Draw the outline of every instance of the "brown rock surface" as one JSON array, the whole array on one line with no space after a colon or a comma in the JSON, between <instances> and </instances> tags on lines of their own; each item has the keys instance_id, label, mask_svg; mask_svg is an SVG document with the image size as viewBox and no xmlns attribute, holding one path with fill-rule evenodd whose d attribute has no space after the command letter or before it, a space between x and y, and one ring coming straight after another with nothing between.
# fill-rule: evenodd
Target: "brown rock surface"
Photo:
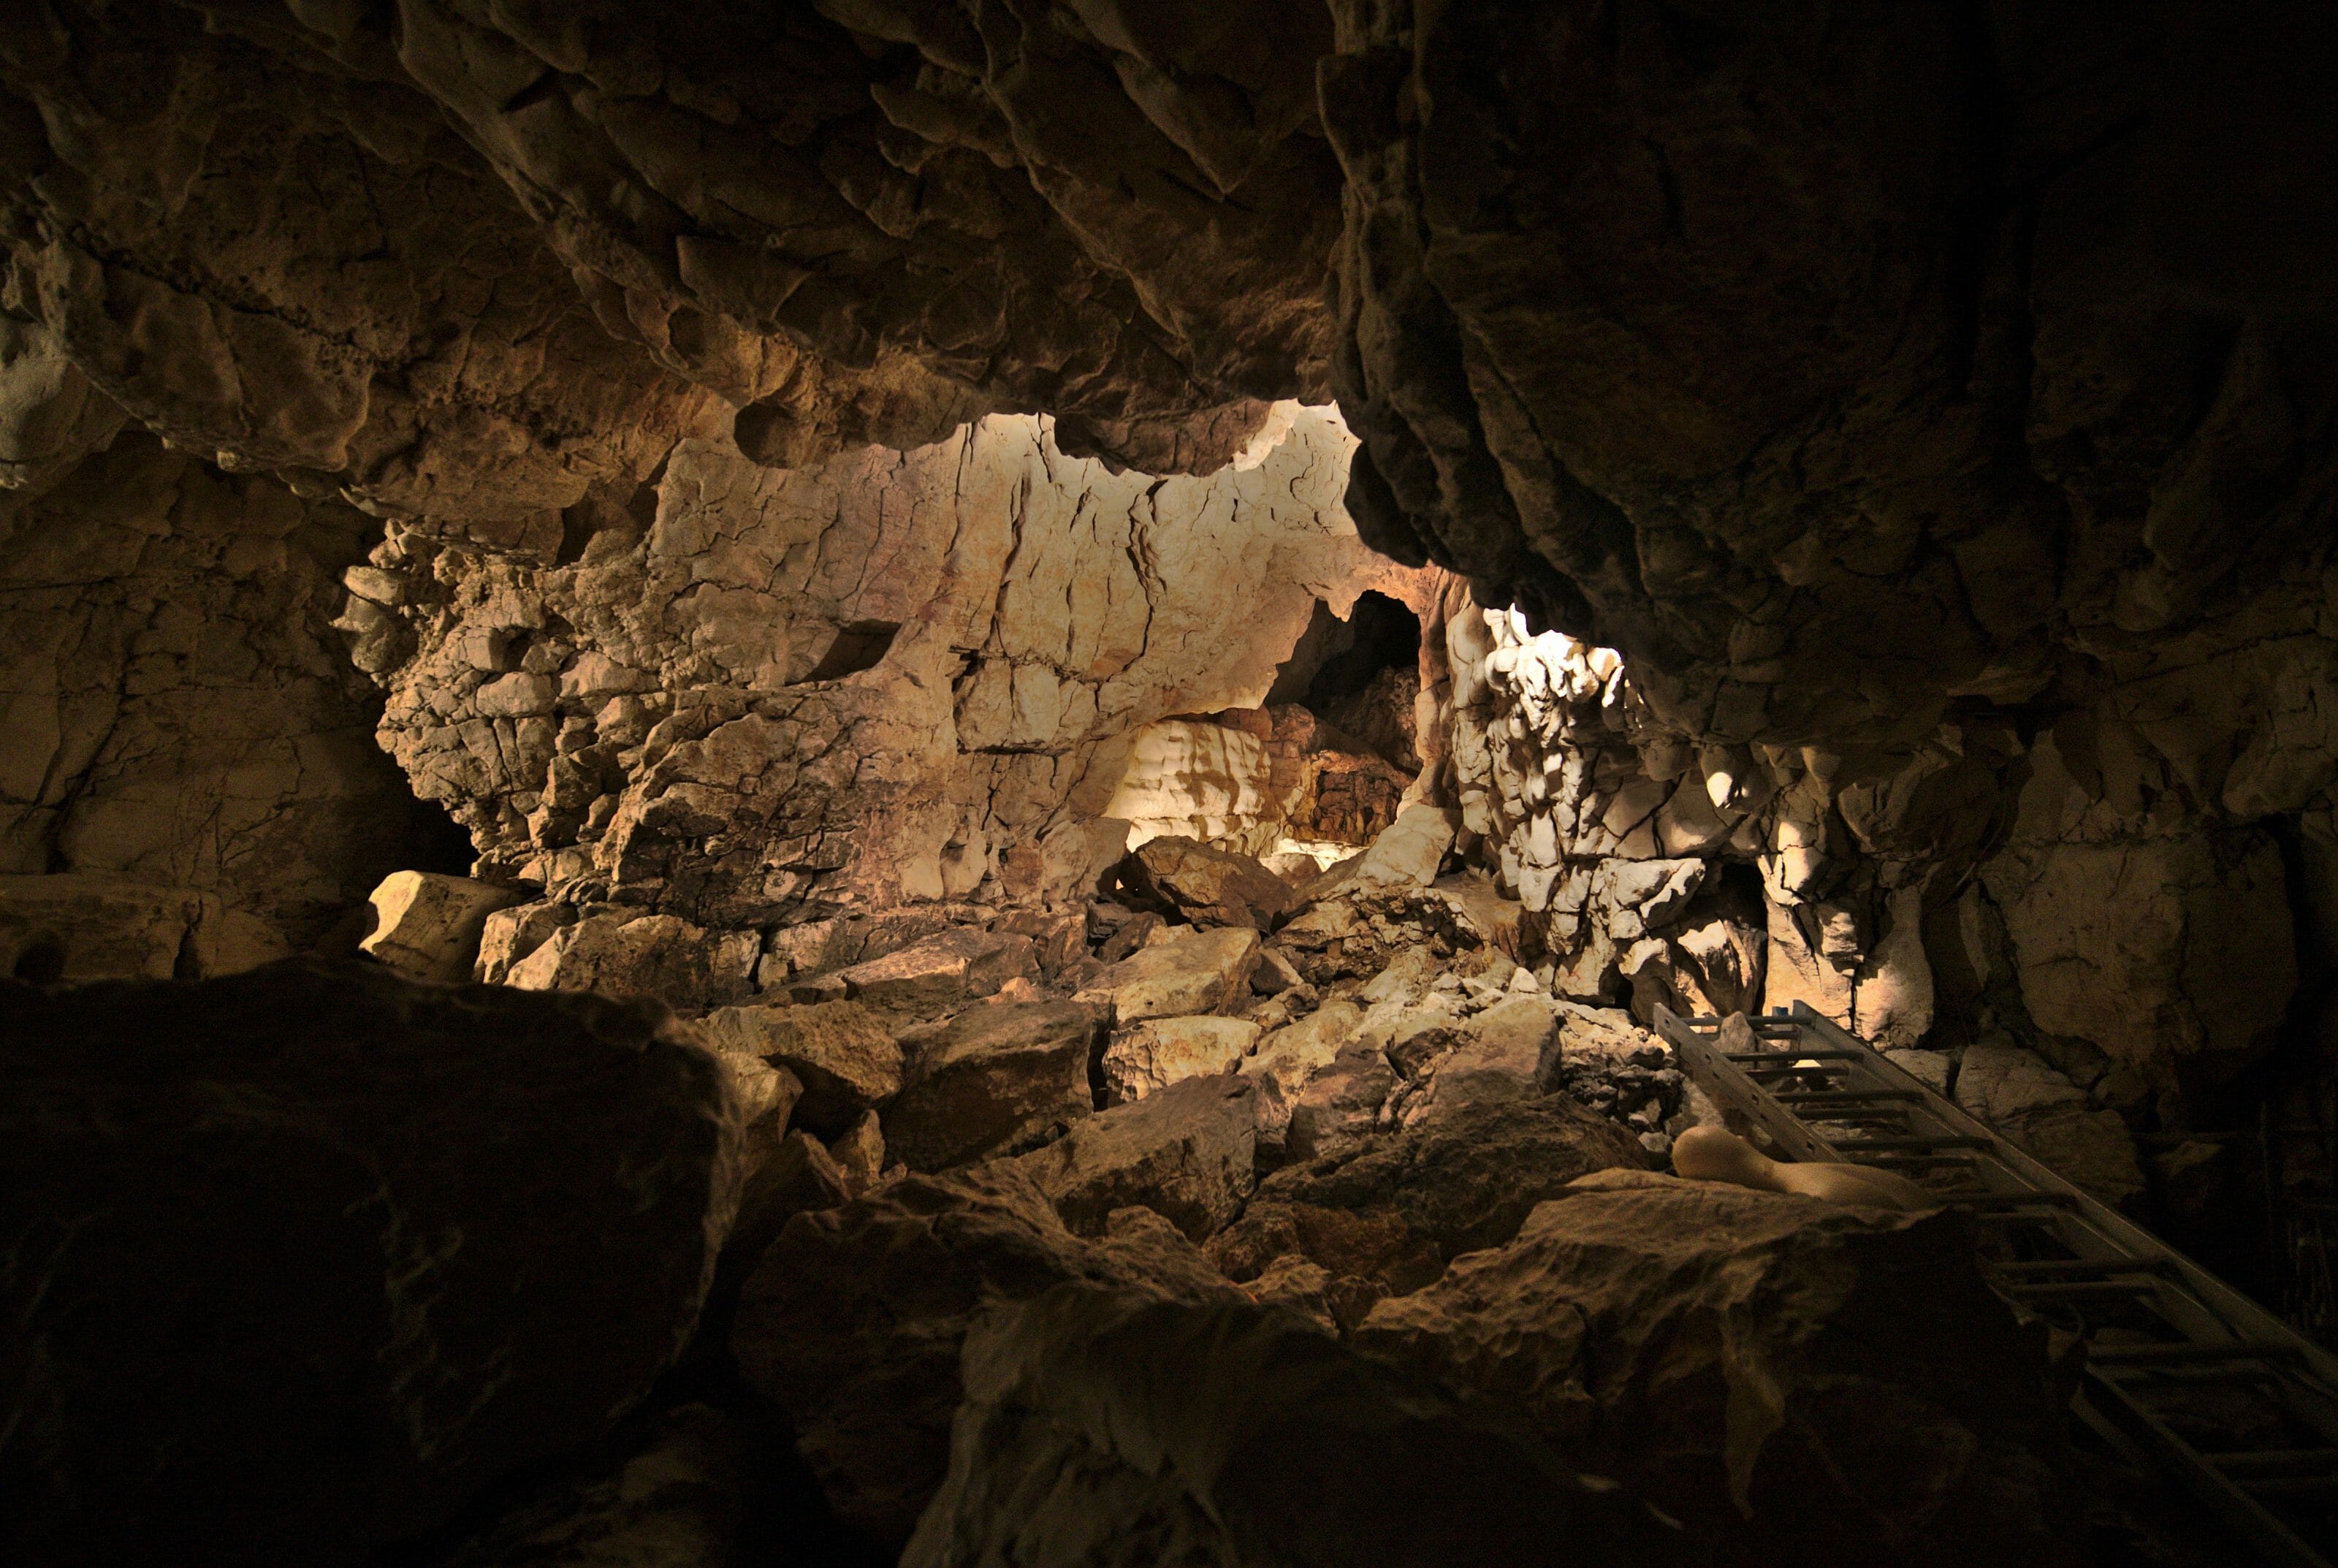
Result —
<instances>
[{"instance_id":1,"label":"brown rock surface","mask_svg":"<svg viewBox=\"0 0 2338 1568\"><path fill-rule=\"evenodd\" d=\"M787 1007L755 1006L725 1008L708 1014L702 1025L716 1048L739 1050L791 1072L803 1085L797 1109L800 1121L826 1138L838 1135L866 1112L882 1105L900 1090L903 1073L903 1051L885 1024L857 1002L841 1002Z\"/></svg>"},{"instance_id":2,"label":"brown rock surface","mask_svg":"<svg viewBox=\"0 0 2338 1568\"><path fill-rule=\"evenodd\" d=\"M1097 1234L1113 1210L1131 1206L1150 1207L1197 1242L1235 1218L1255 1181L1255 1085L1245 1078L1214 1075L1185 1080L1135 1102L1076 1122L1063 1138L1013 1161L1054 1203L1067 1227L1083 1235Z\"/></svg>"},{"instance_id":3,"label":"brown rock surface","mask_svg":"<svg viewBox=\"0 0 2338 1568\"><path fill-rule=\"evenodd\" d=\"M353 1557L443 1523L499 1477L567 1452L640 1398L688 1338L738 1197L738 1112L715 1060L662 1029L653 1014L587 997L414 986L371 965L289 964L194 985L117 984L8 998L0 1026L12 1093L0 1106L6 1233L42 1241L12 1250L4 1281L13 1325L0 1475L11 1501L0 1531L19 1560L318 1561Z\"/></svg>"},{"instance_id":4,"label":"brown rock surface","mask_svg":"<svg viewBox=\"0 0 2338 1568\"><path fill-rule=\"evenodd\" d=\"M1381 1301L1355 1333L1360 1347L1528 1412L1542 1432L1676 1517L1723 1562L1866 1563L1884 1542L1896 1561L1927 1563L2078 1561L2068 1496L2051 1461L2059 1440L2039 1327L2022 1325L1980 1278L1962 1221L1951 1214L1890 1215L1729 1186L1618 1171L1596 1175L1537 1209L1510 1244L1461 1259L1429 1289Z\"/></svg>"},{"instance_id":5,"label":"brown rock surface","mask_svg":"<svg viewBox=\"0 0 2338 1568\"><path fill-rule=\"evenodd\" d=\"M974 1321L997 1302L1027 1299L1066 1279L1131 1285L1163 1294L1185 1293L1197 1279L1189 1262L1162 1261L1162 1239L1149 1234L1123 1246L1082 1241L1065 1229L1042 1191L1013 1163L993 1162L944 1177L909 1176L840 1207L798 1218L781 1235L744 1288L732 1336L733 1350L749 1382L788 1411L804 1453L840 1515L888 1544L906 1540L946 1470L951 1417L962 1396L959 1348Z\"/></svg>"},{"instance_id":6,"label":"brown rock surface","mask_svg":"<svg viewBox=\"0 0 2338 1568\"><path fill-rule=\"evenodd\" d=\"M947 1568L1002 1561L1140 1568L1165 1562L1435 1565L1556 1562L1668 1568L1695 1560L1688 1546L1631 1498L1580 1475L1563 1453L1498 1417L1469 1410L1405 1370L1376 1366L1284 1311L1239 1300L1164 1301L1135 1292L1066 1284L985 1320L967 1340L968 1399L952 1433L948 1475L902 1560L912 1568Z\"/></svg>"},{"instance_id":7,"label":"brown rock surface","mask_svg":"<svg viewBox=\"0 0 2338 1568\"><path fill-rule=\"evenodd\" d=\"M944 1024L903 1033L904 1086L881 1112L888 1149L914 1171L933 1171L1023 1150L1066 1129L1094 1110L1089 1065L1100 1022L1098 1011L1084 1004L1044 1001L974 1006Z\"/></svg>"},{"instance_id":8,"label":"brown rock surface","mask_svg":"<svg viewBox=\"0 0 2338 1568\"><path fill-rule=\"evenodd\" d=\"M1149 839L1124 863L1122 877L1134 894L1196 926L1253 926L1262 932L1272 930L1274 918L1285 911L1292 900L1289 885L1253 858L1181 836L1165 836Z\"/></svg>"},{"instance_id":9,"label":"brown rock surface","mask_svg":"<svg viewBox=\"0 0 2338 1568\"><path fill-rule=\"evenodd\" d=\"M1115 1020L1126 1024L1154 1018L1231 1012L1247 997L1249 976L1256 962L1261 945L1255 929L1243 926L1206 929L1171 926L1152 936L1142 949L1094 976L1078 994L1077 1000L1110 1007Z\"/></svg>"},{"instance_id":10,"label":"brown rock surface","mask_svg":"<svg viewBox=\"0 0 2338 1568\"><path fill-rule=\"evenodd\" d=\"M1137 1101L1173 1083L1198 1076L1223 1075L1238 1068L1261 1037L1261 1024L1248 1020L1213 1016L1153 1018L1115 1029L1100 1058L1100 1071L1106 1102L1115 1105Z\"/></svg>"}]
</instances>

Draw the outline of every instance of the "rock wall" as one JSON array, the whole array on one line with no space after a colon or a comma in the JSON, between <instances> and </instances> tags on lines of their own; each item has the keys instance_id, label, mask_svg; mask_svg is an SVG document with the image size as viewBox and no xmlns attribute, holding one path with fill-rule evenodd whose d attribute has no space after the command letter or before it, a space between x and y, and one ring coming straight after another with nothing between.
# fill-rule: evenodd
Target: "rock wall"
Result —
<instances>
[{"instance_id":1,"label":"rock wall","mask_svg":"<svg viewBox=\"0 0 2338 1568\"><path fill-rule=\"evenodd\" d=\"M403 524L348 580L356 657L389 691L380 738L416 783L474 832L483 876L531 882L569 902L602 899L725 927L771 926L919 900L1046 897L1104 868L1049 857L1047 834L1103 815L1125 773L1133 737L1162 717L1255 706L1320 601L1343 612L1368 586L1420 595L1419 577L1362 548L1339 505L1351 440L1332 412L1291 407L1275 444L1207 478L1156 478L1063 455L1046 421L995 416L908 454L870 448L813 469L769 469L717 443L684 442L653 486L593 495L529 551L486 552L464 536Z\"/></svg>"},{"instance_id":2,"label":"rock wall","mask_svg":"<svg viewBox=\"0 0 2338 1568\"><path fill-rule=\"evenodd\" d=\"M223 920L250 956L305 945L393 868L439 862L447 828L418 806L395 766L372 743L380 699L355 670L329 623L339 604L339 573L361 556L379 524L338 503L303 501L266 477L231 475L134 432L41 486L0 496L0 871L8 875L5 925L40 924L62 940L73 925L31 910L55 900L44 878L72 877L199 892L212 900L203 946L216 946ZM160 973L168 976L176 936L166 942Z\"/></svg>"}]
</instances>

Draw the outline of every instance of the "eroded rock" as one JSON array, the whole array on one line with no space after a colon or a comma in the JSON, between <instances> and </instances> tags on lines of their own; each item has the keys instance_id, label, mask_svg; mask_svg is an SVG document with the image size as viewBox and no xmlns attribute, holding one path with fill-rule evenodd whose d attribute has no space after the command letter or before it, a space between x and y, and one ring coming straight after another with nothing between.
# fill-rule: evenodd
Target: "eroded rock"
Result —
<instances>
[{"instance_id":1,"label":"eroded rock","mask_svg":"<svg viewBox=\"0 0 2338 1568\"><path fill-rule=\"evenodd\" d=\"M738 1199L740 1114L715 1059L665 1030L654 1013L584 996L413 986L374 965L290 963L197 985L113 984L10 998L0 1017L10 1082L0 1195L10 1235L49 1239L10 1253L5 1290L22 1308L8 1391L5 1534L29 1559L179 1557L188 1543L290 1562L352 1556L440 1524L499 1477L564 1453L641 1398L688 1338Z\"/></svg>"}]
</instances>

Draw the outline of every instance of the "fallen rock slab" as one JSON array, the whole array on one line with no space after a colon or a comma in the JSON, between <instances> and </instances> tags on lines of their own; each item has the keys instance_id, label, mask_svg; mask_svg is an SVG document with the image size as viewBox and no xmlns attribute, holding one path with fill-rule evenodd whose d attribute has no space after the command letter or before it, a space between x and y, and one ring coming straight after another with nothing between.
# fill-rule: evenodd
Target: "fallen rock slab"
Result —
<instances>
[{"instance_id":1,"label":"fallen rock slab","mask_svg":"<svg viewBox=\"0 0 2338 1568\"><path fill-rule=\"evenodd\" d=\"M1337 1276L1370 1278L1385 1291L1412 1290L1434 1278L1449 1259L1510 1240L1537 1204L1567 1191L1576 1180L1600 1170L1645 1170L1646 1153L1626 1131L1561 1097L1471 1102L1352 1152L1283 1168L1262 1180L1241 1218L1210 1243L1211 1255L1235 1279L1249 1279L1277 1255L1297 1252Z\"/></svg>"},{"instance_id":2,"label":"fallen rock slab","mask_svg":"<svg viewBox=\"0 0 2338 1568\"><path fill-rule=\"evenodd\" d=\"M1285 1308L1221 1297L1193 1302L1068 1282L985 1318L966 1339L966 1403L954 1423L947 1476L902 1558L904 1568L967 1568L1010 1562L1036 1568L1145 1568L1170 1563L1456 1568L1557 1563L1686 1568L1690 1545L1631 1497L1580 1474L1563 1451L1499 1417L1473 1413L1414 1373L1370 1362Z\"/></svg>"},{"instance_id":3,"label":"fallen rock slab","mask_svg":"<svg viewBox=\"0 0 2338 1568\"><path fill-rule=\"evenodd\" d=\"M1215 1075L1177 1083L1134 1103L1103 1112L1076 1123L1064 1138L1014 1161L1048 1196L1072 1231L1097 1235L1112 1210L1131 1206L1150 1207L1197 1242L1233 1219L1253 1185L1256 1084L1238 1075Z\"/></svg>"},{"instance_id":4,"label":"fallen rock slab","mask_svg":"<svg viewBox=\"0 0 2338 1568\"><path fill-rule=\"evenodd\" d=\"M1122 863L1121 877L1135 898L1196 926L1250 926L1262 932L1272 930L1274 919L1290 908L1293 891L1284 880L1252 857L1182 836L1162 836L1144 842Z\"/></svg>"},{"instance_id":5,"label":"fallen rock slab","mask_svg":"<svg viewBox=\"0 0 2338 1568\"><path fill-rule=\"evenodd\" d=\"M1354 1334L1359 1348L1527 1416L1586 1468L1616 1477L1719 1548L1718 1561L1852 1565L1875 1562L1880 1544L1894 1563L2072 1563L2077 1509L2048 1459L2060 1439L2040 1324L2023 1324L1979 1276L1968 1220L1950 1212L1892 1213L1616 1169L1589 1176L1535 1210L1509 1244L1458 1258L1437 1284L1378 1304Z\"/></svg>"},{"instance_id":6,"label":"fallen rock slab","mask_svg":"<svg viewBox=\"0 0 2338 1568\"><path fill-rule=\"evenodd\" d=\"M1017 1153L1061 1133L1095 1109L1088 1066L1103 1013L1086 1003L1055 1001L984 1005L969 1009L941 1025L903 1034L904 1086L881 1112L885 1137L891 1156L917 1171L936 1171L998 1154Z\"/></svg>"},{"instance_id":7,"label":"fallen rock slab","mask_svg":"<svg viewBox=\"0 0 2338 1568\"><path fill-rule=\"evenodd\" d=\"M1361 1146L1375 1132L1381 1109L1400 1082L1380 1044L1368 1039L1341 1047L1330 1065L1318 1071L1306 1083L1290 1116L1284 1141L1291 1158L1303 1161L1340 1156Z\"/></svg>"},{"instance_id":8,"label":"fallen rock slab","mask_svg":"<svg viewBox=\"0 0 2338 1568\"><path fill-rule=\"evenodd\" d=\"M108 984L46 995L19 990L0 1005L0 1232L20 1240L0 1261L10 1313L0 1416L1 1533L16 1562L191 1561L191 1544L231 1543L240 1562L370 1561L379 1544L440 1525L497 1479L587 1441L648 1390L690 1336L738 1197L738 1113L722 1065L647 1011L590 996L417 986L370 963L290 962L203 984Z\"/></svg>"},{"instance_id":9,"label":"fallen rock slab","mask_svg":"<svg viewBox=\"0 0 2338 1568\"><path fill-rule=\"evenodd\" d=\"M409 979L428 983L453 984L469 980L478 953L482 931L488 915L524 901L523 892L464 877L406 870L390 874L370 894L374 929L359 941L359 948Z\"/></svg>"},{"instance_id":10,"label":"fallen rock slab","mask_svg":"<svg viewBox=\"0 0 2338 1568\"><path fill-rule=\"evenodd\" d=\"M1262 1026L1248 1020L1207 1015L1144 1020L1115 1029L1101 1057L1102 1078L1107 1103L1130 1103L1170 1084L1200 1075L1222 1074L1237 1067L1260 1038Z\"/></svg>"},{"instance_id":11,"label":"fallen rock slab","mask_svg":"<svg viewBox=\"0 0 2338 1568\"><path fill-rule=\"evenodd\" d=\"M929 1016L994 994L1013 978L1037 976L1036 946L1028 936L956 928L928 936L886 956L848 967L831 977L846 996L879 1010Z\"/></svg>"},{"instance_id":12,"label":"fallen rock slab","mask_svg":"<svg viewBox=\"0 0 2338 1568\"><path fill-rule=\"evenodd\" d=\"M1240 1073L1259 1082L1258 1131L1261 1140L1279 1145L1284 1142L1286 1131L1304 1089L1317 1073L1331 1066L1341 1050L1352 1042L1364 1015L1353 1004L1343 999L1329 1000L1305 1019L1276 1030L1261 1039L1253 1054L1238 1065Z\"/></svg>"},{"instance_id":13,"label":"fallen rock slab","mask_svg":"<svg viewBox=\"0 0 2338 1568\"><path fill-rule=\"evenodd\" d=\"M1191 1258L1168 1253L1158 1231L1086 1242L1066 1230L1046 1194L1017 1163L995 1161L943 1176L909 1175L841 1206L800 1216L782 1230L742 1289L731 1343L746 1380L788 1412L804 1455L840 1517L890 1547L906 1541L947 1471L950 1425L964 1391L958 1350L969 1328L987 1308L1031 1297L1067 1279L1124 1285L1164 1296L1191 1293L1203 1278Z\"/></svg>"},{"instance_id":14,"label":"fallen rock slab","mask_svg":"<svg viewBox=\"0 0 2338 1568\"><path fill-rule=\"evenodd\" d=\"M1209 929L1174 927L1161 931L1145 946L1107 967L1079 991L1075 999L1109 1007L1115 1021L1125 1024L1153 1018L1233 1012L1246 997L1249 977L1258 959L1261 940L1256 930L1243 926Z\"/></svg>"},{"instance_id":15,"label":"fallen rock slab","mask_svg":"<svg viewBox=\"0 0 2338 1568\"><path fill-rule=\"evenodd\" d=\"M791 1073L803 1087L794 1111L799 1122L823 1138L837 1137L865 1113L887 1102L902 1086L903 1052L884 1023L857 1002L842 1001L790 1006L749 1006L721 1009L708 1014L702 1025L714 1049L752 1055Z\"/></svg>"}]
</instances>

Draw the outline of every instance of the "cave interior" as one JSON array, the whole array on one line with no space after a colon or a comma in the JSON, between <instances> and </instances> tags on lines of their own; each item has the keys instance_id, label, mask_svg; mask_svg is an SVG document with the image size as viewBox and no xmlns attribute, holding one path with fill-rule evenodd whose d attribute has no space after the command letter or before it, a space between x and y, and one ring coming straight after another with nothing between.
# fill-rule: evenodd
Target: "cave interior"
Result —
<instances>
[{"instance_id":1,"label":"cave interior","mask_svg":"<svg viewBox=\"0 0 2338 1568\"><path fill-rule=\"evenodd\" d=\"M2338 1560L2338 79L2332 8L1369 0L712 0L696 9L518 0L32 0L0 17L0 1541L12 1563L658 1568L1463 1564L2325 1564Z\"/></svg>"}]
</instances>

